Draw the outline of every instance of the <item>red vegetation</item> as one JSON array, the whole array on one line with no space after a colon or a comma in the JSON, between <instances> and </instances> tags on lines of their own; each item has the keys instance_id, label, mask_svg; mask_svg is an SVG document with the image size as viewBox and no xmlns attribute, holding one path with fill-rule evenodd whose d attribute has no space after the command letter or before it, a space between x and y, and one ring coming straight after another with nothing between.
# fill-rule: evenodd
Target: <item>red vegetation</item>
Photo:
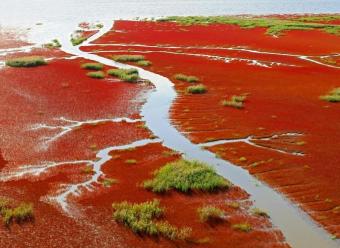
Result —
<instances>
[{"instance_id":1,"label":"red vegetation","mask_svg":"<svg viewBox=\"0 0 340 248\"><path fill-rule=\"evenodd\" d=\"M100 44L124 43L128 46L100 46L82 48L106 51L97 54L104 56L115 54L142 54L154 64L149 69L172 79L179 94L171 114L173 122L195 142L204 142L217 139L230 139L251 136L264 137L276 134L294 132L303 134L302 136L286 138L278 138L271 141L256 141L262 148L239 142L210 148L221 156L244 168L282 192L301 205L303 209L330 232L339 237L340 233L340 216L338 211L340 204L340 189L338 145L340 133L338 104L321 101L318 97L339 86L339 69L328 67L296 57L266 54L256 54L243 51L227 51L215 49L212 46L227 47L240 46L255 50L305 55L323 55L335 53L340 50L340 40L338 36L326 34L318 31L290 31L278 39L264 34L264 29L241 29L237 26L227 25L193 26L179 26L173 23L119 21L115 23L114 29L122 32L111 32L94 42ZM188 95L184 93L185 88L191 84L178 81L172 78L175 73L198 76L207 87L208 93L201 95ZM221 101L235 95L247 94L244 110L221 106ZM190 52L230 57L241 59L226 63L222 60L182 54ZM258 59L261 62L278 62L295 66L269 64L270 68L259 66L243 59ZM265 147L286 151L302 151L306 156L296 156L279 152ZM134 43L155 46L178 46L178 48L171 48L134 46ZM336 63L312 56L313 60L332 65ZM184 48L188 46L211 46L211 48ZM240 161L240 157L246 157L245 161ZM332 59L338 61L337 56Z\"/></svg>"}]
</instances>

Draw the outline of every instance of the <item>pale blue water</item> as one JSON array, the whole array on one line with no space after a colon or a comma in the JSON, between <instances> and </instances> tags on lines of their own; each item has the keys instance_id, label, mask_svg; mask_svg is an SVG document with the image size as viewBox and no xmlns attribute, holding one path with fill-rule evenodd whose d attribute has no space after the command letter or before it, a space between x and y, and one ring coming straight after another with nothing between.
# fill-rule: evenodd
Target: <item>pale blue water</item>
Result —
<instances>
[{"instance_id":1,"label":"pale blue water","mask_svg":"<svg viewBox=\"0 0 340 248\"><path fill-rule=\"evenodd\" d=\"M295 13L340 13L340 0L123 0L25 0L0 0L0 25L17 24L32 24L38 22L72 22L85 20L90 21L124 18L175 15L210 15L233 14L246 14Z\"/></svg>"}]
</instances>

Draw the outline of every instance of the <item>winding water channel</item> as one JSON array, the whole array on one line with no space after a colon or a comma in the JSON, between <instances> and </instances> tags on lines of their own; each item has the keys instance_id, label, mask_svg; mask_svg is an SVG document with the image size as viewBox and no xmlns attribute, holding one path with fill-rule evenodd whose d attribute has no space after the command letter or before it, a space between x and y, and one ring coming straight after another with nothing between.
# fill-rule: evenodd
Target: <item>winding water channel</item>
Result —
<instances>
[{"instance_id":1,"label":"winding water channel","mask_svg":"<svg viewBox=\"0 0 340 248\"><path fill-rule=\"evenodd\" d=\"M167 78L152 72L136 67L116 62L112 60L90 53L81 51L78 47L73 47L69 41L69 33L63 37L59 37L62 44L62 50L70 54L101 63L110 66L122 68L137 68L141 78L148 79L154 84L155 88L148 96L146 102L142 107L141 112L142 120L145 121L146 125L162 142L164 146L179 152L187 159L193 159L208 163L216 169L217 173L244 189L251 195L251 199L256 206L268 212L274 225L282 231L288 242L292 247L303 248L328 248L339 247L339 243L330 239L330 235L325 230L320 227L306 214L290 201L268 186L260 182L245 170L226 161L218 158L211 152L204 149L199 145L193 143L177 130L170 122L169 113L172 104L176 98L177 94L171 81ZM110 30L112 23L108 21L101 30L95 35L90 38L84 45L90 43ZM109 156L107 152L104 156Z\"/></svg>"}]
</instances>

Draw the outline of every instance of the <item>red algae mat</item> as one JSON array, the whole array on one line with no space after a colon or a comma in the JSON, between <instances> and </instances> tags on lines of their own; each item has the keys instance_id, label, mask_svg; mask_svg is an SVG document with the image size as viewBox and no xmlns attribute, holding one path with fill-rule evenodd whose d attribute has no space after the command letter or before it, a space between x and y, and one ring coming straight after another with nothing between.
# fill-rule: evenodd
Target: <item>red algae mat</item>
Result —
<instances>
[{"instance_id":1,"label":"red algae mat","mask_svg":"<svg viewBox=\"0 0 340 248\"><path fill-rule=\"evenodd\" d=\"M134 54L143 55L153 63L147 69L172 79L179 95L172 107L171 116L173 124L195 143L203 143L220 140L222 144L206 147L223 158L248 170L251 174L267 183L293 200L315 220L336 237L340 236L340 189L339 147L340 129L338 104L322 101L319 97L339 86L339 58L336 54L340 51L340 37L316 31L289 31L278 37L267 36L262 28L244 29L231 25L182 26L175 23L166 23L131 21L116 21L112 30L97 40L90 46L82 47L83 51L91 51L101 56L110 57L119 54ZM186 93L186 88L192 84L174 79L176 73L196 76L207 88L207 93L200 95L193 95ZM224 106L221 101L230 99L234 95L247 96L242 109Z\"/></svg>"},{"instance_id":2,"label":"red algae mat","mask_svg":"<svg viewBox=\"0 0 340 248\"><path fill-rule=\"evenodd\" d=\"M0 197L9 199L14 206L26 201L34 205L34 217L31 221L0 226L0 247L187 247L288 247L281 232L271 225L269 218L252 214L252 204L248 199L248 194L239 187L233 186L228 190L211 194L203 193L182 194L175 192L159 195L146 190L140 186L142 182L152 177L152 173L168 162L178 160L180 155L162 146L144 125L139 114L141 107L152 88L148 83L129 84L108 76L103 79L94 79L85 75L88 71L81 68L81 64L91 61L75 58L56 49L36 48L27 52L12 53L1 58L3 60L16 57L37 55L48 58L48 65L31 68L15 68L5 67L0 69L0 109L1 119L0 160L1 176ZM112 203L122 201L141 202L159 198L161 206L166 209L164 219L176 227L192 227L192 237L187 241L170 241L166 239L136 235L124 226L115 222L112 217ZM226 221L213 225L206 224L199 221L197 209L208 204L220 207L227 212ZM90 166L98 162L101 151L109 147L118 147L109 153L111 158L102 165L98 180L91 181L97 172ZM67 208L58 202L58 197L73 187L77 187L73 193L66 196ZM233 229L233 225L248 223L252 229L249 233ZM119 148L140 140L147 140L146 144L135 148ZM114 184L110 186L105 185L105 180L114 179ZM103 70L111 69L105 66Z\"/></svg>"}]
</instances>

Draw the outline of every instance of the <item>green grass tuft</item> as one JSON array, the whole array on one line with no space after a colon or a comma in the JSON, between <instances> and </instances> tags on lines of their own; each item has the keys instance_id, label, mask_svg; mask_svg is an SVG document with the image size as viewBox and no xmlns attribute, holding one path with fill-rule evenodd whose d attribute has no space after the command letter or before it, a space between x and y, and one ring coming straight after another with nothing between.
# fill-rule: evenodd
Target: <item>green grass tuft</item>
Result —
<instances>
[{"instance_id":1,"label":"green grass tuft","mask_svg":"<svg viewBox=\"0 0 340 248\"><path fill-rule=\"evenodd\" d=\"M239 223L241 224L236 224L232 225L232 228L239 231L246 232L250 232L252 229L251 225L247 223Z\"/></svg>"},{"instance_id":2,"label":"green grass tuft","mask_svg":"<svg viewBox=\"0 0 340 248\"><path fill-rule=\"evenodd\" d=\"M26 57L22 57L10 59L6 61L6 65L12 67L34 67L38 66L45 65L47 64L43 57L37 56L28 56Z\"/></svg>"},{"instance_id":3,"label":"green grass tuft","mask_svg":"<svg viewBox=\"0 0 340 248\"><path fill-rule=\"evenodd\" d=\"M73 46L76 46L82 44L85 40L86 42L87 38L82 36L79 36L75 37L71 37L71 42Z\"/></svg>"},{"instance_id":4,"label":"green grass tuft","mask_svg":"<svg viewBox=\"0 0 340 248\"><path fill-rule=\"evenodd\" d=\"M102 70L104 66L102 65L104 64L98 63L85 63L81 65L81 68L91 70L98 70L96 71Z\"/></svg>"},{"instance_id":5,"label":"green grass tuft","mask_svg":"<svg viewBox=\"0 0 340 248\"><path fill-rule=\"evenodd\" d=\"M206 86L202 84L200 84L196 85L190 86L186 88L186 92L192 94L202 94L206 92L207 91Z\"/></svg>"},{"instance_id":6,"label":"green grass tuft","mask_svg":"<svg viewBox=\"0 0 340 248\"><path fill-rule=\"evenodd\" d=\"M246 100L246 96L241 96L243 95L239 96L235 95L231 97L230 100L223 100L222 103L223 106L227 106L236 108L240 109L244 107L244 101Z\"/></svg>"},{"instance_id":7,"label":"green grass tuft","mask_svg":"<svg viewBox=\"0 0 340 248\"><path fill-rule=\"evenodd\" d=\"M34 218L33 209L33 204L29 203L21 203L16 207L14 207L14 208L10 206L10 202L8 199L2 198L0 200L0 214L2 217L4 224L8 226L9 225L13 222L20 223L32 220Z\"/></svg>"},{"instance_id":8,"label":"green grass tuft","mask_svg":"<svg viewBox=\"0 0 340 248\"><path fill-rule=\"evenodd\" d=\"M145 59L145 57L141 55L116 55L112 57L113 60L119 62L133 62L144 61Z\"/></svg>"},{"instance_id":9,"label":"green grass tuft","mask_svg":"<svg viewBox=\"0 0 340 248\"><path fill-rule=\"evenodd\" d=\"M320 99L326 101L335 103L336 102L340 102L340 88L335 88L326 95L320 97Z\"/></svg>"},{"instance_id":10,"label":"green grass tuft","mask_svg":"<svg viewBox=\"0 0 340 248\"><path fill-rule=\"evenodd\" d=\"M109 187L113 185L114 184L118 183L118 180L117 179L109 178L105 178L102 183L105 187Z\"/></svg>"},{"instance_id":11,"label":"green grass tuft","mask_svg":"<svg viewBox=\"0 0 340 248\"><path fill-rule=\"evenodd\" d=\"M255 215L268 218L270 217L267 212L264 211L258 208L254 208L253 210L252 208L252 213Z\"/></svg>"},{"instance_id":12,"label":"green grass tuft","mask_svg":"<svg viewBox=\"0 0 340 248\"><path fill-rule=\"evenodd\" d=\"M184 240L188 239L191 235L191 228L182 228L180 229L172 225L165 221L158 221L158 219L162 217L164 213L164 208L160 207L160 202L154 199L153 201L149 201L137 204L138 203L130 203L125 201L120 203L113 203L112 208L113 206L114 211L113 216L114 220L125 225L126 227L130 228L133 232L141 235L156 236L161 236L168 239L173 240Z\"/></svg>"},{"instance_id":13,"label":"green grass tuft","mask_svg":"<svg viewBox=\"0 0 340 248\"><path fill-rule=\"evenodd\" d=\"M152 192L160 193L168 191L174 189L184 193L196 190L210 192L218 190L228 189L231 185L231 183L222 177L216 174L215 170L211 167L203 163L196 161L190 161L182 159L173 162L168 163L160 169L154 172L154 178L150 180L144 181L143 186L147 189L154 191Z\"/></svg>"},{"instance_id":14,"label":"green grass tuft","mask_svg":"<svg viewBox=\"0 0 340 248\"><path fill-rule=\"evenodd\" d=\"M194 83L199 82L199 78L195 76L188 76L184 74L176 74L174 77L176 80L183 81L191 83Z\"/></svg>"},{"instance_id":15,"label":"green grass tuft","mask_svg":"<svg viewBox=\"0 0 340 248\"><path fill-rule=\"evenodd\" d=\"M152 62L147 60L141 60L136 63L138 66L144 66L145 67L153 65L152 64Z\"/></svg>"},{"instance_id":16,"label":"green grass tuft","mask_svg":"<svg viewBox=\"0 0 340 248\"><path fill-rule=\"evenodd\" d=\"M56 48L60 48L62 46L58 39L54 39L49 43L45 44L44 47L51 49Z\"/></svg>"},{"instance_id":17,"label":"green grass tuft","mask_svg":"<svg viewBox=\"0 0 340 248\"><path fill-rule=\"evenodd\" d=\"M105 78L105 73L102 71L96 71L94 72L88 72L86 75L89 77L97 79L101 79Z\"/></svg>"},{"instance_id":18,"label":"green grass tuft","mask_svg":"<svg viewBox=\"0 0 340 248\"><path fill-rule=\"evenodd\" d=\"M136 164L137 162L137 160L133 159L129 159L125 160L125 163L128 164Z\"/></svg>"},{"instance_id":19,"label":"green grass tuft","mask_svg":"<svg viewBox=\"0 0 340 248\"><path fill-rule=\"evenodd\" d=\"M199 208L198 207L197 213L198 211L199 218L201 222L216 222L223 221L225 217L225 213L222 209L212 206L207 206Z\"/></svg>"},{"instance_id":20,"label":"green grass tuft","mask_svg":"<svg viewBox=\"0 0 340 248\"><path fill-rule=\"evenodd\" d=\"M139 78L138 71L137 69L111 69L107 71L108 75L115 76L113 77L117 77L123 81L128 82L136 82L138 79Z\"/></svg>"}]
</instances>

